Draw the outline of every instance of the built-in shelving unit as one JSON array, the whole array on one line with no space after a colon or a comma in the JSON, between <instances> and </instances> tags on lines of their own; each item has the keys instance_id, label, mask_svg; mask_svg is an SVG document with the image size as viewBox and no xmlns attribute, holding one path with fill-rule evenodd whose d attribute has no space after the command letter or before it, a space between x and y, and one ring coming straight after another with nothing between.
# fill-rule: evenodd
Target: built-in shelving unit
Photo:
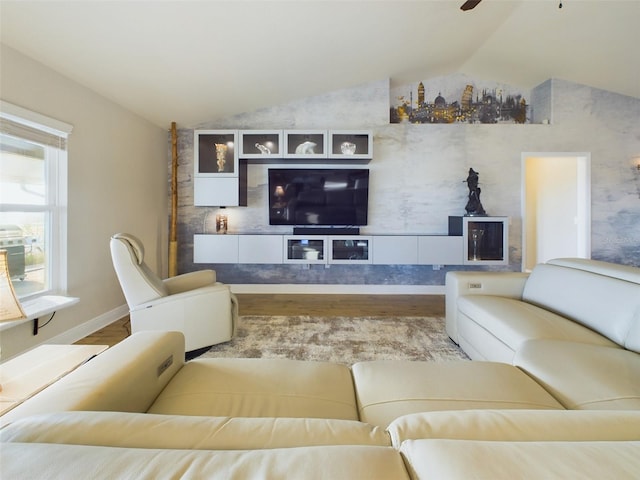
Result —
<instances>
[{"instance_id":1,"label":"built-in shelving unit","mask_svg":"<svg viewBox=\"0 0 640 480\"><path fill-rule=\"evenodd\" d=\"M463 237L442 235L296 235L250 234L246 235L224 234L195 234L194 239L194 263L217 264L248 264L255 263L278 264L335 264L414 265L464 265Z\"/></svg>"},{"instance_id":2,"label":"built-in shelving unit","mask_svg":"<svg viewBox=\"0 0 640 480\"><path fill-rule=\"evenodd\" d=\"M194 130L194 206L243 206L242 184L242 170L246 171L246 162L255 163L265 162L286 164L294 161L321 160L346 162L359 162L371 160L373 156L373 135L371 131L345 130Z\"/></svg>"}]
</instances>

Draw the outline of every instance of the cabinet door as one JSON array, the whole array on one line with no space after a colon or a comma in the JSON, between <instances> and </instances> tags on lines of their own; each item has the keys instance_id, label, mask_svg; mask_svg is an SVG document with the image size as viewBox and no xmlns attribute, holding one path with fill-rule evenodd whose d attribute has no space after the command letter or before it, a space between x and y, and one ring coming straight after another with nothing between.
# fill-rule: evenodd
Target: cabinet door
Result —
<instances>
[{"instance_id":1,"label":"cabinet door","mask_svg":"<svg viewBox=\"0 0 640 480\"><path fill-rule=\"evenodd\" d=\"M330 236L328 245L329 249L328 258L328 263L337 264L343 263L348 264L369 264L373 262L372 253L372 237L368 236L356 236L352 237L346 236Z\"/></svg>"},{"instance_id":2,"label":"cabinet door","mask_svg":"<svg viewBox=\"0 0 640 480\"><path fill-rule=\"evenodd\" d=\"M302 159L308 159L327 158L327 131L323 130L311 130L307 131L299 130L284 130L284 138L285 158Z\"/></svg>"},{"instance_id":3,"label":"cabinet door","mask_svg":"<svg viewBox=\"0 0 640 480\"><path fill-rule=\"evenodd\" d=\"M422 265L463 265L463 237L459 236L420 236L418 239L418 263Z\"/></svg>"},{"instance_id":4,"label":"cabinet door","mask_svg":"<svg viewBox=\"0 0 640 480\"><path fill-rule=\"evenodd\" d=\"M240 206L239 183L239 179L231 177L213 178L215 177L194 177L194 206Z\"/></svg>"},{"instance_id":5,"label":"cabinet door","mask_svg":"<svg viewBox=\"0 0 640 480\"><path fill-rule=\"evenodd\" d=\"M239 160L237 149L237 131L233 130L194 130L194 175L197 177L238 177L239 173Z\"/></svg>"},{"instance_id":6,"label":"cabinet door","mask_svg":"<svg viewBox=\"0 0 640 480\"><path fill-rule=\"evenodd\" d=\"M284 237L284 263L324 264L327 263L327 241L328 237L324 236L292 236L288 235Z\"/></svg>"},{"instance_id":7,"label":"cabinet door","mask_svg":"<svg viewBox=\"0 0 640 480\"><path fill-rule=\"evenodd\" d=\"M404 236L399 235L395 236L373 236L373 264L380 264L395 265L404 264L414 265L418 263L418 236Z\"/></svg>"},{"instance_id":8,"label":"cabinet door","mask_svg":"<svg viewBox=\"0 0 640 480\"><path fill-rule=\"evenodd\" d=\"M371 131L329 131L329 158L342 159L346 160L353 159L371 159L373 156L373 135Z\"/></svg>"},{"instance_id":9,"label":"cabinet door","mask_svg":"<svg viewBox=\"0 0 640 480\"><path fill-rule=\"evenodd\" d=\"M463 217L463 252L464 264L471 265L506 265L509 263L508 252L509 248L508 239L508 217Z\"/></svg>"},{"instance_id":10,"label":"cabinet door","mask_svg":"<svg viewBox=\"0 0 640 480\"><path fill-rule=\"evenodd\" d=\"M238 235L228 235L218 234L214 235L200 234L194 235L194 243L193 247L194 255L194 263L220 264L227 263L238 263Z\"/></svg>"},{"instance_id":11,"label":"cabinet door","mask_svg":"<svg viewBox=\"0 0 640 480\"><path fill-rule=\"evenodd\" d=\"M283 158L284 154L283 143L283 130L247 130L239 132L239 158L244 159L264 159Z\"/></svg>"},{"instance_id":12,"label":"cabinet door","mask_svg":"<svg viewBox=\"0 0 640 480\"><path fill-rule=\"evenodd\" d=\"M244 264L279 264L283 263L283 235L241 235L239 238L239 263Z\"/></svg>"}]
</instances>

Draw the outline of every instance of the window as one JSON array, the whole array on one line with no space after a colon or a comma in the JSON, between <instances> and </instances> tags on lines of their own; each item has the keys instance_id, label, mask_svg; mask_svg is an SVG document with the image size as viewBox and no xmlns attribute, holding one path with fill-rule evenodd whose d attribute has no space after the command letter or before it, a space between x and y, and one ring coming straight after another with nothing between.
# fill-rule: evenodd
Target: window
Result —
<instances>
[{"instance_id":1,"label":"window","mask_svg":"<svg viewBox=\"0 0 640 480\"><path fill-rule=\"evenodd\" d=\"M21 301L47 294L63 294L66 290L66 172L67 160L66 145L71 126L5 102L0 102L0 249L7 250L10 276L16 292Z\"/></svg>"}]
</instances>

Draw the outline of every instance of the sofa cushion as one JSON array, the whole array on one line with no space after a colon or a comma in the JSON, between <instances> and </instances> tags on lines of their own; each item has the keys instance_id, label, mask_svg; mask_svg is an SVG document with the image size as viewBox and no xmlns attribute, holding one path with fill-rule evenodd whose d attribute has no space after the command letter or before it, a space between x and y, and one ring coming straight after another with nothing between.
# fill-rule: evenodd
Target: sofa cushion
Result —
<instances>
[{"instance_id":1,"label":"sofa cushion","mask_svg":"<svg viewBox=\"0 0 640 480\"><path fill-rule=\"evenodd\" d=\"M598 273L588 271L583 268L575 268L550 264L540 264L535 266L525 285L523 293L523 300L561 315L600 333L625 348L640 352L640 283L625 280L602 274L603 268L597 269ZM613 276L616 270L613 264L608 270ZM620 273L626 278L630 278L626 271L629 267Z\"/></svg>"},{"instance_id":2,"label":"sofa cushion","mask_svg":"<svg viewBox=\"0 0 640 480\"><path fill-rule=\"evenodd\" d=\"M148 411L152 413L185 415L247 417L292 417L329 418L357 420L358 416L350 370L346 365L324 362L301 361L281 359L207 358L188 361L162 392Z\"/></svg>"},{"instance_id":3,"label":"sofa cushion","mask_svg":"<svg viewBox=\"0 0 640 480\"><path fill-rule=\"evenodd\" d=\"M521 371L510 365L498 363L461 361L451 362L369 361L354 364L352 369L361 421L385 427L395 419L407 414L428 411L478 409L563 409L561 405L541 387Z\"/></svg>"},{"instance_id":4,"label":"sofa cushion","mask_svg":"<svg viewBox=\"0 0 640 480\"><path fill-rule=\"evenodd\" d=\"M390 438L384 430L361 422L348 420L301 418L243 418L187 416L113 412L62 412L34 416L19 420L0 430L1 442L57 443L134 448L213 450L234 450L284 448L304 446L339 445L365 445L390 446Z\"/></svg>"},{"instance_id":5,"label":"sofa cushion","mask_svg":"<svg viewBox=\"0 0 640 480\"><path fill-rule=\"evenodd\" d=\"M22 443L5 443L0 450L0 458L3 478L36 480L43 479L90 479L94 480L131 479L141 480L150 479L247 479L354 479L363 478L375 480L409 479L401 455L392 447L358 446L345 445L259 450L168 450L123 448L73 445Z\"/></svg>"},{"instance_id":6,"label":"sofa cushion","mask_svg":"<svg viewBox=\"0 0 640 480\"><path fill-rule=\"evenodd\" d=\"M461 346L472 359L486 359L494 361L512 362L514 352L519 348L522 343L530 339L544 338L568 340L614 347L618 346L615 342L590 329L549 310L526 302L511 298L487 295L470 295L458 297L458 333ZM467 353L467 345L472 346Z\"/></svg>"},{"instance_id":7,"label":"sofa cushion","mask_svg":"<svg viewBox=\"0 0 640 480\"><path fill-rule=\"evenodd\" d=\"M496 480L529 479L561 480L572 479L636 479L640 470L640 442L514 442L447 440L412 440L402 443L401 452L405 459L410 475L415 479L445 479L449 480L488 479Z\"/></svg>"},{"instance_id":8,"label":"sofa cushion","mask_svg":"<svg viewBox=\"0 0 640 480\"><path fill-rule=\"evenodd\" d=\"M514 357L514 364L526 372L563 404L567 409L633 409L640 410L640 354L622 349L554 340L533 340L524 343Z\"/></svg>"},{"instance_id":9,"label":"sofa cushion","mask_svg":"<svg viewBox=\"0 0 640 480\"><path fill-rule=\"evenodd\" d=\"M397 449L406 440L433 439L483 440L492 441L612 441L633 440L640 441L640 411L600 411L566 410L466 410L464 411L443 411L425 412L402 416L391 423L387 429L391 437L392 443Z\"/></svg>"}]
</instances>

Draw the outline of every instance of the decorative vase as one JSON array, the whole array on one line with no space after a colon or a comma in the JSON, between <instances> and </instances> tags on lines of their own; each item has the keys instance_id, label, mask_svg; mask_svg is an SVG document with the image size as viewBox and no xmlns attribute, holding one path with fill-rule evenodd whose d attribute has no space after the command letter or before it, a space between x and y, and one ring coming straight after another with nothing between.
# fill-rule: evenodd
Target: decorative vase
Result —
<instances>
[{"instance_id":1,"label":"decorative vase","mask_svg":"<svg viewBox=\"0 0 640 480\"><path fill-rule=\"evenodd\" d=\"M479 246L479 242L480 242L484 234L484 230L480 229L471 229L472 248L473 246L472 253L472 260L474 261L481 260L478 255Z\"/></svg>"}]
</instances>

